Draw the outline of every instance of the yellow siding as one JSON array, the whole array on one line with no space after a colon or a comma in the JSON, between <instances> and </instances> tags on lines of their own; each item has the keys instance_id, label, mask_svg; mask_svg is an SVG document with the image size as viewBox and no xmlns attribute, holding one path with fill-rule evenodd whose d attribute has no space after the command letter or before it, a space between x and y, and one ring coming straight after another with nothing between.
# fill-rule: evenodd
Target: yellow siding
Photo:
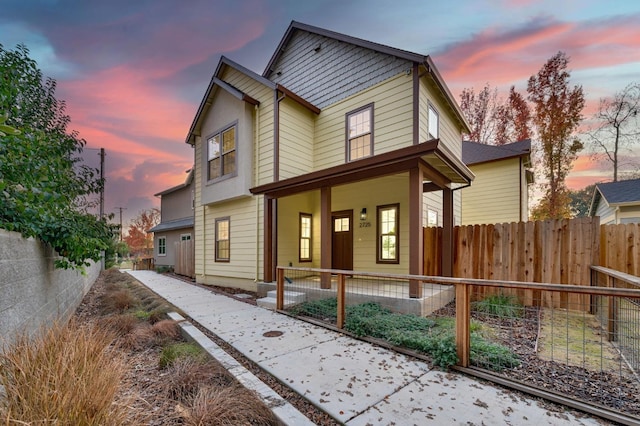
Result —
<instances>
[{"instance_id":1,"label":"yellow siding","mask_svg":"<svg viewBox=\"0 0 640 426\"><path fill-rule=\"evenodd\" d=\"M280 118L279 123L279 159L280 163L279 172L279 176L280 180L308 173L313 171L313 148L314 120L313 113L299 104L288 98L281 100L279 114Z\"/></svg>"},{"instance_id":2,"label":"yellow siding","mask_svg":"<svg viewBox=\"0 0 640 426\"><path fill-rule=\"evenodd\" d=\"M345 147L346 129L345 114L367 104L374 103L374 154L384 153L413 144L412 143L412 77L402 73L370 88L323 109L315 124L314 171L345 163Z\"/></svg>"},{"instance_id":3,"label":"yellow siding","mask_svg":"<svg viewBox=\"0 0 640 426\"><path fill-rule=\"evenodd\" d=\"M471 186L462 190L462 224L490 224L520 221L520 184L519 159L509 159L501 161L495 161L469 167L476 176Z\"/></svg>"},{"instance_id":4,"label":"yellow siding","mask_svg":"<svg viewBox=\"0 0 640 426\"><path fill-rule=\"evenodd\" d=\"M438 113L439 117L439 137L442 143L454 154L460 158L462 154L462 137L461 130L458 123L453 114L453 112L432 82L427 76L420 79L419 94L419 141L424 142L429 139L428 130L428 104L431 103Z\"/></svg>"},{"instance_id":5,"label":"yellow siding","mask_svg":"<svg viewBox=\"0 0 640 426\"><path fill-rule=\"evenodd\" d=\"M320 267L320 240L319 236L320 228L319 195L318 191L306 193L278 199L278 255L277 264L283 266L290 265L304 267ZM312 215L312 262L299 262L299 213L307 213Z\"/></svg>"}]
</instances>

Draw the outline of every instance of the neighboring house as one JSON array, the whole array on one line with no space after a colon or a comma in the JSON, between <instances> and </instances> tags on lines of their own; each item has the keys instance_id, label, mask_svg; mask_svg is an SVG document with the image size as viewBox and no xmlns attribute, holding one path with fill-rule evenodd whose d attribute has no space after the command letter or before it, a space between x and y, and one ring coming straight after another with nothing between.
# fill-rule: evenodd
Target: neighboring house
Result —
<instances>
[{"instance_id":1,"label":"neighboring house","mask_svg":"<svg viewBox=\"0 0 640 426\"><path fill-rule=\"evenodd\" d=\"M462 144L462 160L475 175L473 185L462 190L462 225L477 224L492 224L524 221L528 221L528 186L533 183L533 173L531 169L531 140L523 140L518 142L497 146L465 141Z\"/></svg>"},{"instance_id":2,"label":"neighboring house","mask_svg":"<svg viewBox=\"0 0 640 426\"><path fill-rule=\"evenodd\" d=\"M589 216L600 216L600 224L615 224L640 223L640 179L633 179L631 180L596 184L589 212Z\"/></svg>"},{"instance_id":3,"label":"neighboring house","mask_svg":"<svg viewBox=\"0 0 640 426\"><path fill-rule=\"evenodd\" d=\"M190 240L194 237L194 171L192 168L188 173L187 177L184 183L153 195L161 198L161 220L159 224L148 231L154 233L154 259L156 268L161 266L173 267L175 263L174 243L179 241Z\"/></svg>"},{"instance_id":4,"label":"neighboring house","mask_svg":"<svg viewBox=\"0 0 640 426\"><path fill-rule=\"evenodd\" d=\"M262 76L225 57L221 57L185 140L195 148L195 194L196 282L256 289L258 282L274 282L276 265L419 274L423 271L423 226L431 216L444 229L443 250L450 253L454 216L459 216L459 189L469 185L474 176L462 161L462 134L469 131L461 112L430 57L401 50L292 21ZM443 273L452 273L451 256L443 256ZM410 290L415 297L418 291L416 284ZM325 274L321 286L329 285Z\"/></svg>"}]
</instances>

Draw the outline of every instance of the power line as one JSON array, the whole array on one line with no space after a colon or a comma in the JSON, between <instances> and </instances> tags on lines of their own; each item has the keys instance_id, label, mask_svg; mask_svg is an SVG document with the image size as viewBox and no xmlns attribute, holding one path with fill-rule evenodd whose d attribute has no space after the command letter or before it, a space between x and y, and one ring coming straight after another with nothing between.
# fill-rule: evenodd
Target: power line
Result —
<instances>
[{"instance_id":1,"label":"power line","mask_svg":"<svg viewBox=\"0 0 640 426\"><path fill-rule=\"evenodd\" d=\"M124 240L123 239L123 235L122 218L122 211L127 209L124 207L114 207L115 209L119 209L120 230L120 241Z\"/></svg>"}]
</instances>

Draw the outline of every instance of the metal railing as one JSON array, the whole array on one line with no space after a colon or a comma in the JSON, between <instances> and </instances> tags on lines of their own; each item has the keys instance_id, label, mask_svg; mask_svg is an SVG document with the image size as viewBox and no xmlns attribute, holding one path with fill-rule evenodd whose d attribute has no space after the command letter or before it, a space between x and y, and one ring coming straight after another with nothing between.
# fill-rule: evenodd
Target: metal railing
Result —
<instances>
[{"instance_id":1,"label":"metal railing","mask_svg":"<svg viewBox=\"0 0 640 426\"><path fill-rule=\"evenodd\" d=\"M417 343L410 341L409 347L437 363L442 353L428 351L435 338L439 343L438 350L443 351L449 338L459 368L492 380L623 423L640 422L640 384L635 356L629 355L623 347L637 345L640 326L640 289L623 287L620 283L638 284L638 279L627 275L621 276L603 268L596 268L597 273L610 278L595 277L597 283L615 279L615 284L606 286L580 286L541 283L376 273L307 268L277 267L276 309L352 332L355 324L357 336L370 331L374 338L385 340L394 345L409 340L406 336L415 336ZM413 326L399 338L397 334L385 334L386 327L398 323ZM391 315L378 317L385 327L374 327L360 316ZM409 297L409 287L415 290L417 284L419 297ZM418 324L414 317L426 319L430 325ZM402 313L410 317L398 319Z\"/></svg>"}]
</instances>

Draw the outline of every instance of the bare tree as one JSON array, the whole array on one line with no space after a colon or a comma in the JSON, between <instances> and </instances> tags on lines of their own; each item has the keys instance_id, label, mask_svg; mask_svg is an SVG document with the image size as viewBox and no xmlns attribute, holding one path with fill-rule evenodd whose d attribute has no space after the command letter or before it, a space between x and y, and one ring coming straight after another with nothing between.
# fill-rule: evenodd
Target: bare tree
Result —
<instances>
[{"instance_id":1,"label":"bare tree","mask_svg":"<svg viewBox=\"0 0 640 426\"><path fill-rule=\"evenodd\" d=\"M485 144L491 143L493 139L495 127L494 112L496 106L497 92L496 88L492 89L487 82L482 90L476 94L473 88L464 88L460 96L460 106L471 128L471 133L466 136L468 140Z\"/></svg>"},{"instance_id":2,"label":"bare tree","mask_svg":"<svg viewBox=\"0 0 640 426\"><path fill-rule=\"evenodd\" d=\"M548 60L538 73L529 78L527 88L529 101L533 104L533 122L541 145L542 157L542 170L546 179L544 186L545 193L539 205L534 210L532 216L544 219L570 217L569 196L565 180L579 151L584 147L574 134L582 118L582 110L585 104L582 86L569 87L570 74L567 70L569 59L564 52L559 52Z\"/></svg>"},{"instance_id":3,"label":"bare tree","mask_svg":"<svg viewBox=\"0 0 640 426\"><path fill-rule=\"evenodd\" d=\"M589 132L589 139L595 151L595 156L611 163L613 167L613 182L618 181L620 168L625 165L621 161L621 155L624 151L631 153L631 146L637 142L640 135L639 123L640 103L640 84L636 82L628 85L622 90L614 94L613 98L601 98L598 111L593 116L594 120L599 123L598 127ZM604 157L597 155L604 152Z\"/></svg>"}]
</instances>

